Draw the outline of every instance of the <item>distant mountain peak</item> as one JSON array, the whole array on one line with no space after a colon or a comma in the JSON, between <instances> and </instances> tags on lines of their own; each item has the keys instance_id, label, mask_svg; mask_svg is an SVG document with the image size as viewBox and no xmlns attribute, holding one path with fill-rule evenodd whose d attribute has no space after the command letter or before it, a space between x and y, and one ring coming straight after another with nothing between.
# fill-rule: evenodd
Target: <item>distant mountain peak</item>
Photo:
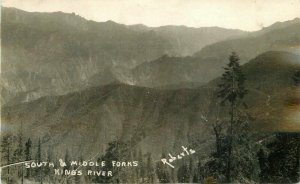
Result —
<instances>
[{"instance_id":1,"label":"distant mountain peak","mask_svg":"<svg viewBox=\"0 0 300 184\"><path fill-rule=\"evenodd\" d=\"M271 30L284 28L292 25L300 23L300 18L297 17L291 20L285 21L280 21L276 22L271 25L267 27L265 27L261 30L263 31L267 31Z\"/></svg>"},{"instance_id":2,"label":"distant mountain peak","mask_svg":"<svg viewBox=\"0 0 300 184\"><path fill-rule=\"evenodd\" d=\"M111 20L108 20L104 23L115 24L119 24Z\"/></svg>"}]
</instances>

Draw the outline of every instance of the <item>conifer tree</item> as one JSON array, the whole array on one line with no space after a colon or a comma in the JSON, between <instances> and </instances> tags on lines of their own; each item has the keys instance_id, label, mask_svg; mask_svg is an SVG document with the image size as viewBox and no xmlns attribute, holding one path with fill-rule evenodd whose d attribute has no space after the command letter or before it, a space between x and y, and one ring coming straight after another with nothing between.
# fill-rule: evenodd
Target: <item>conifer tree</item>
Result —
<instances>
[{"instance_id":1,"label":"conifer tree","mask_svg":"<svg viewBox=\"0 0 300 184\"><path fill-rule=\"evenodd\" d=\"M233 127L236 121L237 110L237 106L238 100L243 98L247 91L245 90L244 85L245 78L241 70L241 68L239 64L239 60L240 60L236 53L233 52L229 57L229 63L226 68L225 66L225 71L222 76L222 82L223 83L219 84L219 88L218 97L221 98L221 104L223 105L227 102L229 102L230 108L230 118L228 136L228 142L227 146L228 150L227 152L226 175L227 182L231 182L231 173L230 173L232 169L232 155Z\"/></svg>"},{"instance_id":2,"label":"conifer tree","mask_svg":"<svg viewBox=\"0 0 300 184\"><path fill-rule=\"evenodd\" d=\"M170 174L168 173L167 166L162 163L163 162L158 162L156 166L156 174L160 183L170 183ZM162 154L162 158L165 158L165 154Z\"/></svg>"},{"instance_id":3,"label":"conifer tree","mask_svg":"<svg viewBox=\"0 0 300 184\"><path fill-rule=\"evenodd\" d=\"M218 168L224 173L226 180L229 183L240 178L246 178L251 179L258 178L259 167L258 166L258 161L255 150L255 145L251 138L251 134L249 130L249 116L246 112L242 110L241 106L244 105L243 99L247 92L244 84L246 79L239 64L239 58L237 54L233 52L229 57L229 62L221 78L222 82L219 86L218 96L221 101L221 105L229 105L229 120L228 125L225 132L226 133L224 142L222 143L226 145L221 156L223 158L219 158L219 162L225 161L225 164L220 163L222 164L218 164ZM225 165L225 169L221 167Z\"/></svg>"},{"instance_id":4,"label":"conifer tree","mask_svg":"<svg viewBox=\"0 0 300 184\"><path fill-rule=\"evenodd\" d=\"M30 138L29 138L25 144L25 159L26 161L30 161L32 158L31 154L32 154L31 152L32 142ZM26 178L30 178L31 174L30 170L28 167L26 170Z\"/></svg>"},{"instance_id":5,"label":"conifer tree","mask_svg":"<svg viewBox=\"0 0 300 184\"><path fill-rule=\"evenodd\" d=\"M11 134L10 134L3 136L1 144L1 162L4 166L5 165L11 164L12 159L11 156L11 152L13 140L12 140L13 138ZM11 174L10 167L6 167L7 171L7 174L6 181L8 184L11 183L11 179L10 176Z\"/></svg>"},{"instance_id":6,"label":"conifer tree","mask_svg":"<svg viewBox=\"0 0 300 184\"><path fill-rule=\"evenodd\" d=\"M180 166L177 172L177 176L178 182L183 183L189 183L190 175L190 171L188 166L185 163L181 166Z\"/></svg>"},{"instance_id":7,"label":"conifer tree","mask_svg":"<svg viewBox=\"0 0 300 184\"><path fill-rule=\"evenodd\" d=\"M15 163L24 161L24 155L23 140L23 136L22 127L23 129L22 122L20 127L16 138L17 138L17 146L13 154L13 162ZM19 177L21 178L21 182L22 184L24 180L23 165L19 166L18 166L17 172L18 176Z\"/></svg>"},{"instance_id":8,"label":"conifer tree","mask_svg":"<svg viewBox=\"0 0 300 184\"><path fill-rule=\"evenodd\" d=\"M37 148L36 159L35 159L37 163L41 163L42 161L42 150L41 141L39 137ZM43 170L42 167L37 167L36 170L36 176L35 176L40 183L43 183L43 172L42 174Z\"/></svg>"},{"instance_id":9,"label":"conifer tree","mask_svg":"<svg viewBox=\"0 0 300 184\"><path fill-rule=\"evenodd\" d=\"M53 179L53 175L52 173L54 172L52 167L47 166L47 167L44 168L44 172L45 176L48 178L49 184ZM48 149L47 154L47 162L49 163L53 161L52 158L53 160L53 154L51 150L52 149Z\"/></svg>"},{"instance_id":10,"label":"conifer tree","mask_svg":"<svg viewBox=\"0 0 300 184\"><path fill-rule=\"evenodd\" d=\"M148 153L147 162L147 167L146 165L147 171L147 179L148 183L153 183L154 181L154 168L153 168L151 155L152 154Z\"/></svg>"},{"instance_id":11,"label":"conifer tree","mask_svg":"<svg viewBox=\"0 0 300 184\"><path fill-rule=\"evenodd\" d=\"M117 161L121 161L128 160L130 157L130 152L128 149L128 143L124 142L120 140L116 140L109 143L104 156L98 159L100 160ZM127 179L123 172L121 167L114 167L111 162L108 162L103 168L103 170L112 171L113 175L112 177L99 177L94 181L97 183L127 183L126 181Z\"/></svg>"},{"instance_id":12,"label":"conifer tree","mask_svg":"<svg viewBox=\"0 0 300 184\"><path fill-rule=\"evenodd\" d=\"M141 181L143 183L145 179L145 175L146 173L145 169L145 165L142 151L140 150L142 149L139 149L138 156L139 165L140 165L138 169L139 169L138 173L138 177Z\"/></svg>"}]
</instances>

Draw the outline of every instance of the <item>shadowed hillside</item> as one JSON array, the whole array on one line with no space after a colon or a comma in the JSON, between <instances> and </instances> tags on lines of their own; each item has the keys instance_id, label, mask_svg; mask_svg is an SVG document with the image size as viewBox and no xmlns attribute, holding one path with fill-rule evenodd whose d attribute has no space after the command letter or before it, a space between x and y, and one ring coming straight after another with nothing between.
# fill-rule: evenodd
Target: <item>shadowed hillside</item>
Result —
<instances>
[{"instance_id":1,"label":"shadowed hillside","mask_svg":"<svg viewBox=\"0 0 300 184\"><path fill-rule=\"evenodd\" d=\"M212 32L208 33L210 28L197 32L198 29L176 27L164 28L162 33L158 27L157 31L137 29L111 21L103 22L98 22L87 20L73 13L69 14L61 12L47 13L43 13L27 12L13 8L2 8L2 62L1 85L1 102L5 103L13 99L16 101L29 101L47 95L59 95L74 91L81 90L91 86L105 85L121 79L127 84L131 84L133 79L127 74L131 68L145 62L154 60L165 54L182 56L187 53L191 53L202 48L206 44L213 43L237 35L242 34L242 31L234 30L219 29L211 28ZM193 42L189 42L194 35L195 30L198 36L193 40L202 44L193 46ZM173 34L164 34L165 31L169 33L169 29ZM182 36L177 37L177 32Z\"/></svg>"},{"instance_id":2,"label":"shadowed hillside","mask_svg":"<svg viewBox=\"0 0 300 184\"><path fill-rule=\"evenodd\" d=\"M290 21L275 24L261 30L242 35L240 37L219 42L206 46L193 56L189 57L172 57L164 56L150 62L143 63L132 70L132 74L133 84L149 87L165 87L180 88L186 86L182 83L199 83L196 86L206 83L222 74L222 69L227 62L228 53L234 51L238 53L241 59L241 64L245 64L250 60L263 53L269 51L285 51L292 52L296 54L300 54L299 46L300 44L299 32L300 28L300 22L298 18Z\"/></svg>"},{"instance_id":3,"label":"shadowed hillside","mask_svg":"<svg viewBox=\"0 0 300 184\"><path fill-rule=\"evenodd\" d=\"M27 136L42 137L49 140L47 144L56 148L58 156L65 150L66 145L75 152L89 155L98 151L103 151L107 143L118 138L125 140L136 140L139 147L146 151L151 151L156 158L160 156L162 150L177 149L178 145L187 144L192 145L195 141L203 143L196 147L203 151L204 147L211 145L211 123L216 120L216 110L220 111L220 118L229 112L223 108L219 109L214 94L219 78L206 85L196 89L161 90L117 84L91 88L90 89L61 96L54 96L44 97L34 101L11 106L7 105L2 108L2 124L5 131L18 127L22 121ZM242 67L247 79L246 84L250 92L246 100L248 113L254 117L252 127L259 131L293 131L300 130L299 119L292 121L283 121L287 116L286 112L291 108L287 103L292 97L288 90L293 90L292 76L300 67L299 56L285 52L268 52L255 58Z\"/></svg>"},{"instance_id":4,"label":"shadowed hillside","mask_svg":"<svg viewBox=\"0 0 300 184\"><path fill-rule=\"evenodd\" d=\"M226 57L228 52L234 51L240 54L242 64L259 55L267 51L291 51L300 54L299 50L300 40L300 18L295 19L290 21L280 23L276 23L268 27L256 32L251 33L241 38L229 40L224 41L207 46L194 55L203 58L211 57L216 59L221 60Z\"/></svg>"}]
</instances>

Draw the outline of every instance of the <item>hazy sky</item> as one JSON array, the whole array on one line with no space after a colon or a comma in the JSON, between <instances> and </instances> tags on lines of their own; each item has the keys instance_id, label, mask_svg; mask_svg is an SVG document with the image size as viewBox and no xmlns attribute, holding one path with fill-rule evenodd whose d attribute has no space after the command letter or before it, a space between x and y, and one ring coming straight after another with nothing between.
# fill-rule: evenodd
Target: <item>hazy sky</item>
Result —
<instances>
[{"instance_id":1,"label":"hazy sky","mask_svg":"<svg viewBox=\"0 0 300 184\"><path fill-rule=\"evenodd\" d=\"M234 28L251 31L260 29L264 26L268 26L277 21L284 21L293 19L300 16L300 0L2 0L2 5L6 7L14 7L28 11L49 12L55 11L72 12L91 20L102 21L112 20L119 23L128 24L136 24L141 23L150 26L173 25L184 25L194 27L203 27L216 26L230 28Z\"/></svg>"}]
</instances>

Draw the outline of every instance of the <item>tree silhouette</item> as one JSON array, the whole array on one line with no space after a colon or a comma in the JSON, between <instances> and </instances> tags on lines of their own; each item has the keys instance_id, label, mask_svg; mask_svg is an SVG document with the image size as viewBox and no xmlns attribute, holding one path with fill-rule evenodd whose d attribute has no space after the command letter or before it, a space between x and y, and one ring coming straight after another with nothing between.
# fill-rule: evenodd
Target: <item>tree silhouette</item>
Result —
<instances>
[{"instance_id":1,"label":"tree silhouette","mask_svg":"<svg viewBox=\"0 0 300 184\"><path fill-rule=\"evenodd\" d=\"M37 163L41 163L42 161L42 152L41 141L39 137L37 148L36 159L35 159ZM35 174L37 175L35 176L40 183L43 183L43 175L42 171L43 173L42 169L43 171L42 167L37 167L36 170Z\"/></svg>"},{"instance_id":2,"label":"tree silhouette","mask_svg":"<svg viewBox=\"0 0 300 184\"><path fill-rule=\"evenodd\" d=\"M228 142L227 161L226 176L227 182L231 182L231 171L232 157L231 159L232 153L232 145L233 127L236 120L237 106L238 100L244 97L244 96L247 92L245 89L244 84L245 78L241 70L241 68L239 64L239 59L238 55L234 52L233 51L229 57L229 62L222 76L222 82L223 83L219 84L219 88L218 97L221 98L221 104L223 105L227 102L229 102L230 106L230 122L228 136L229 137Z\"/></svg>"},{"instance_id":3,"label":"tree silhouette","mask_svg":"<svg viewBox=\"0 0 300 184\"><path fill-rule=\"evenodd\" d=\"M2 165L4 162L6 165L10 164L12 160L11 155L13 153L11 153L13 137L11 134L6 134L8 135L3 136L1 146L1 154L2 152L1 157L2 155L1 160ZM10 171L10 167L7 167L7 182L8 184L12 182L11 181L10 175L11 175Z\"/></svg>"},{"instance_id":4,"label":"tree silhouette","mask_svg":"<svg viewBox=\"0 0 300 184\"><path fill-rule=\"evenodd\" d=\"M230 183L234 180L238 180L241 178L258 179L258 174L259 170L258 161L256 156L255 145L250 133L249 126L249 121L250 117L246 112L241 109L241 105L245 106L243 99L247 93L247 91L244 84L246 79L239 64L239 56L235 53L233 51L229 57L229 62L226 67L221 79L222 81L219 85L218 98L219 96L222 105L229 105L229 123L225 132L224 140L221 143L226 146L219 147L218 151L222 150L221 157L219 154L219 162L225 162L225 164L219 163L217 168L223 172L224 172L226 178L226 182ZM226 168L222 169L223 164ZM227 121L225 118L223 121Z\"/></svg>"},{"instance_id":5,"label":"tree silhouette","mask_svg":"<svg viewBox=\"0 0 300 184\"><path fill-rule=\"evenodd\" d=\"M168 166L164 165L162 162L158 162L156 166L156 174L160 183L170 183L170 175L167 169ZM162 154L162 158L165 158L165 156L166 155Z\"/></svg>"},{"instance_id":6,"label":"tree silhouette","mask_svg":"<svg viewBox=\"0 0 300 184\"><path fill-rule=\"evenodd\" d=\"M25 160L28 161L32 159L31 153L32 143L31 139L29 138L25 144ZM26 178L30 178L31 177L31 173L29 168L27 168L26 171Z\"/></svg>"}]
</instances>

